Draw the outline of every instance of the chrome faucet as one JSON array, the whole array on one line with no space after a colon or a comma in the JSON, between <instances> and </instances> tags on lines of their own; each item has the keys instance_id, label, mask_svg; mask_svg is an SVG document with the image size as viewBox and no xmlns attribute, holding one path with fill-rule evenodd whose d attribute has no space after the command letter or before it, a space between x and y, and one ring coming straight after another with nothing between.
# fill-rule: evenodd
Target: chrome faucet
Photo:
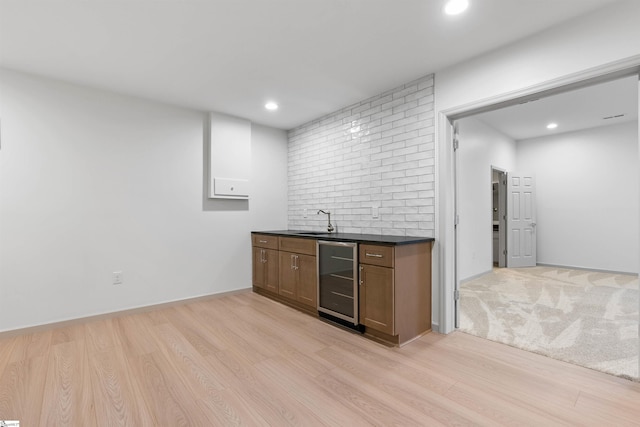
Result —
<instances>
[{"instance_id":1,"label":"chrome faucet","mask_svg":"<svg viewBox=\"0 0 640 427\"><path fill-rule=\"evenodd\" d=\"M324 214L328 215L328 222L327 231L330 233L334 231L334 228L331 223L330 219L330 215L331 215L329 211L319 210L318 210L317 214L323 213Z\"/></svg>"}]
</instances>

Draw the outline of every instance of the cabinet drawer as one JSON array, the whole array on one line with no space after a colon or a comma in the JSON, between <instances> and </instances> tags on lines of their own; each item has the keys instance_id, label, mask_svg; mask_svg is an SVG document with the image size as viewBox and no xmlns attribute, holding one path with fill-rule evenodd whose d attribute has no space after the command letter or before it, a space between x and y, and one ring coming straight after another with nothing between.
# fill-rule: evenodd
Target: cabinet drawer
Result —
<instances>
[{"instance_id":1,"label":"cabinet drawer","mask_svg":"<svg viewBox=\"0 0 640 427\"><path fill-rule=\"evenodd\" d=\"M263 234L252 234L252 245L258 247L270 249L278 249L278 236L267 235Z\"/></svg>"},{"instance_id":2,"label":"cabinet drawer","mask_svg":"<svg viewBox=\"0 0 640 427\"><path fill-rule=\"evenodd\" d=\"M314 239L295 238L283 237L279 237L279 249L282 251L292 252L309 255L316 256L316 240Z\"/></svg>"},{"instance_id":3,"label":"cabinet drawer","mask_svg":"<svg viewBox=\"0 0 640 427\"><path fill-rule=\"evenodd\" d=\"M359 251L359 259L360 263L394 268L394 248L391 246L361 244Z\"/></svg>"}]
</instances>

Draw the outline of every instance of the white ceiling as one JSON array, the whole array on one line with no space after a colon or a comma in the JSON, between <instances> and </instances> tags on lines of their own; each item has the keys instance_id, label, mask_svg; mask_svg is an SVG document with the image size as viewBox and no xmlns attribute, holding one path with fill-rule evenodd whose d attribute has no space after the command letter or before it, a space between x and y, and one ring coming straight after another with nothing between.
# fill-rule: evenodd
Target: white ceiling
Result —
<instances>
[{"instance_id":1,"label":"white ceiling","mask_svg":"<svg viewBox=\"0 0 640 427\"><path fill-rule=\"evenodd\" d=\"M602 126L638 120L638 77L637 75L567 92L529 102L492 111L474 116L504 134L517 141L557 133L561 133ZM558 123L558 128L551 130L547 129L546 125L552 122Z\"/></svg>"},{"instance_id":2,"label":"white ceiling","mask_svg":"<svg viewBox=\"0 0 640 427\"><path fill-rule=\"evenodd\" d=\"M510 43L606 5L615 0L473 0L466 14L453 18L442 15L442 0L0 0L0 66L196 109L223 112L275 127L288 129L414 79ZM281 106L277 112L264 111L263 104L268 100L276 100Z\"/></svg>"}]
</instances>

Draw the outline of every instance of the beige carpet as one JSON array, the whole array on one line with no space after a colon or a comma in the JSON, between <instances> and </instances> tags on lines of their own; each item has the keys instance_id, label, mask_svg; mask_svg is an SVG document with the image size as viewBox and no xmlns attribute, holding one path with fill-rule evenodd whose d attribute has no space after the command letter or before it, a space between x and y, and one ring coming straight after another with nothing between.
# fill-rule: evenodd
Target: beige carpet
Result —
<instances>
[{"instance_id":1,"label":"beige carpet","mask_svg":"<svg viewBox=\"0 0 640 427\"><path fill-rule=\"evenodd\" d=\"M497 268L488 274L461 284L460 291L460 330L481 337L545 355L550 357L638 381L638 366L639 344L638 332L639 310L638 275L624 275L538 266L530 268L513 269Z\"/></svg>"}]
</instances>

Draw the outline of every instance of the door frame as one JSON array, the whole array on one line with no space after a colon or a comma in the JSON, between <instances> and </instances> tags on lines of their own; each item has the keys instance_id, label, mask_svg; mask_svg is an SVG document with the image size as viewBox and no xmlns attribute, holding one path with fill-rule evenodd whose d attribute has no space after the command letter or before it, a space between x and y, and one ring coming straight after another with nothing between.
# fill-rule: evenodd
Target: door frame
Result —
<instances>
[{"instance_id":1,"label":"door frame","mask_svg":"<svg viewBox=\"0 0 640 427\"><path fill-rule=\"evenodd\" d=\"M632 57L606 64L518 90L462 105L442 110L437 113L436 122L437 145L436 150L436 220L434 254L433 258L434 268L434 283L440 284L438 297L439 315L437 322L438 332L446 334L455 331L456 319L456 296L459 285L456 266L457 248L455 227L456 221L455 160L453 123L459 119L540 98L629 76L640 76L640 54Z\"/></svg>"},{"instance_id":2,"label":"door frame","mask_svg":"<svg viewBox=\"0 0 640 427\"><path fill-rule=\"evenodd\" d=\"M506 188L507 170L491 164L491 181L493 185L493 173L497 172L499 177L498 188L498 228L499 232L498 243L498 268L504 268L507 266L507 258L506 253L507 243L506 226L507 204L506 200L507 196Z\"/></svg>"}]
</instances>

